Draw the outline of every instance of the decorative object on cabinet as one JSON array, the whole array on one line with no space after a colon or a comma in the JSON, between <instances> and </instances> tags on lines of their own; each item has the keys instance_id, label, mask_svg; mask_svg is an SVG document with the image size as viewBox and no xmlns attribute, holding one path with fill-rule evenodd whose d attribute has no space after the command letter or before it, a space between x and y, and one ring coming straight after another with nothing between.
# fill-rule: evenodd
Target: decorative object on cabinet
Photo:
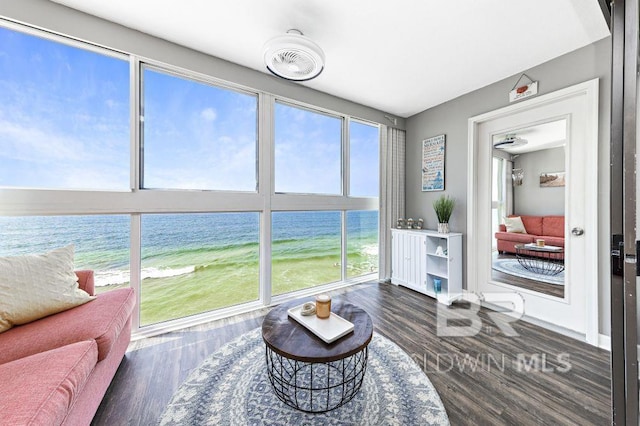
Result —
<instances>
[{"instance_id":1,"label":"decorative object on cabinet","mask_svg":"<svg viewBox=\"0 0 640 426\"><path fill-rule=\"evenodd\" d=\"M462 233L456 233L443 234L432 230L404 230L392 229L392 272L391 283L401 285L437 299L441 303L449 305L462 295ZM440 291L435 280L439 280ZM442 250L441 254L438 247Z\"/></svg>"},{"instance_id":2,"label":"decorative object on cabinet","mask_svg":"<svg viewBox=\"0 0 640 426\"><path fill-rule=\"evenodd\" d=\"M445 134L436 136L423 140L422 165L422 191L441 191L445 189Z\"/></svg>"},{"instance_id":3,"label":"decorative object on cabinet","mask_svg":"<svg viewBox=\"0 0 640 426\"><path fill-rule=\"evenodd\" d=\"M442 195L432 203L438 219L438 233L449 233L449 221L453 210L455 206L455 201L448 196Z\"/></svg>"}]
</instances>

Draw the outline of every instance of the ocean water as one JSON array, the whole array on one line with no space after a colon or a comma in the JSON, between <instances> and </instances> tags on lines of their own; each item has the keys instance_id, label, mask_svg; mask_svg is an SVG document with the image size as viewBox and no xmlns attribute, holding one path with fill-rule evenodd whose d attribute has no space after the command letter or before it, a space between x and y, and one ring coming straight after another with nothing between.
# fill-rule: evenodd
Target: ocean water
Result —
<instances>
[{"instance_id":1,"label":"ocean water","mask_svg":"<svg viewBox=\"0 0 640 426\"><path fill-rule=\"evenodd\" d=\"M212 271L244 271L244 275L236 279L258 283L260 217L258 213L214 213L210 214L148 214L142 216L142 233L141 250L143 283L178 277L212 277ZM95 270L97 286L126 285L129 281L130 219L129 215L101 215L97 216L68 216L0 217L0 256L41 253L74 243L76 268ZM305 262L310 266L316 261L326 261L333 269L327 272L326 279L332 280L339 271L340 251L340 212L274 212L272 216L272 262L274 270L274 282L295 281L302 272ZM377 270L378 246L378 213L374 211L349 211L347 215L347 230L348 276L356 276Z\"/></svg>"}]
</instances>

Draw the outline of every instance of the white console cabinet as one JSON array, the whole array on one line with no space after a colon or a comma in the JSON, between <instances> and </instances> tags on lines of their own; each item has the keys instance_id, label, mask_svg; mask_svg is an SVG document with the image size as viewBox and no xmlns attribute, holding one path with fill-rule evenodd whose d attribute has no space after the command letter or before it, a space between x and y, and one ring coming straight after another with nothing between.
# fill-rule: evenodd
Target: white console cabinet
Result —
<instances>
[{"instance_id":1,"label":"white console cabinet","mask_svg":"<svg viewBox=\"0 0 640 426\"><path fill-rule=\"evenodd\" d=\"M462 294L462 233L456 233L441 234L435 231L426 230L392 229L392 283L405 286L419 292L435 298L441 303L449 305ZM434 288L434 280L440 280L441 288L438 293Z\"/></svg>"}]
</instances>

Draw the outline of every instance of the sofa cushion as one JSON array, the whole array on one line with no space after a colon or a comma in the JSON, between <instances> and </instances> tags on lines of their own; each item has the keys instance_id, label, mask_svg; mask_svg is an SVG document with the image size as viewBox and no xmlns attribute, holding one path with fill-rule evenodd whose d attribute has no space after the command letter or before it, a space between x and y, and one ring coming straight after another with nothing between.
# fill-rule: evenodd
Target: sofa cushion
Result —
<instances>
[{"instance_id":1,"label":"sofa cushion","mask_svg":"<svg viewBox=\"0 0 640 426\"><path fill-rule=\"evenodd\" d=\"M528 234L537 235L542 235L542 216L530 216L522 215L521 217L524 225Z\"/></svg>"},{"instance_id":2,"label":"sofa cushion","mask_svg":"<svg viewBox=\"0 0 640 426\"><path fill-rule=\"evenodd\" d=\"M83 341L23 358L0 365L0 413L2 413L0 423L10 425L58 425L62 423L77 397L84 387L97 362L97 346L95 341Z\"/></svg>"},{"instance_id":3,"label":"sofa cushion","mask_svg":"<svg viewBox=\"0 0 640 426\"><path fill-rule=\"evenodd\" d=\"M70 245L44 254L19 256L0 257L0 334L15 325L24 324L71 308L85 303L93 299L88 293L80 289L77 282L78 278L74 272L74 246Z\"/></svg>"},{"instance_id":4,"label":"sofa cushion","mask_svg":"<svg viewBox=\"0 0 640 426\"><path fill-rule=\"evenodd\" d=\"M509 217L504 219L505 223L506 231L513 233L519 233L526 234L527 232L522 221L521 217L517 216Z\"/></svg>"},{"instance_id":5,"label":"sofa cushion","mask_svg":"<svg viewBox=\"0 0 640 426\"><path fill-rule=\"evenodd\" d=\"M514 233L504 232L497 232L495 235L496 239L505 241L509 241L517 243L530 243L534 241L535 236L527 234Z\"/></svg>"},{"instance_id":6,"label":"sofa cushion","mask_svg":"<svg viewBox=\"0 0 640 426\"><path fill-rule=\"evenodd\" d=\"M135 296L133 290L129 288L123 288L109 291L99 295L92 302L24 325L18 326L0 334L0 364L65 345L85 340L96 340L98 347L98 361L105 358L131 315L135 302Z\"/></svg>"},{"instance_id":7,"label":"sofa cushion","mask_svg":"<svg viewBox=\"0 0 640 426\"><path fill-rule=\"evenodd\" d=\"M550 246L564 247L565 243L565 239L561 237L549 236L540 236L537 238L545 240L545 245Z\"/></svg>"},{"instance_id":8,"label":"sofa cushion","mask_svg":"<svg viewBox=\"0 0 640 426\"><path fill-rule=\"evenodd\" d=\"M564 238L564 231L565 233L564 224L565 226L564 216L544 216L542 219L542 232L538 235L544 235L549 236L560 237Z\"/></svg>"}]
</instances>

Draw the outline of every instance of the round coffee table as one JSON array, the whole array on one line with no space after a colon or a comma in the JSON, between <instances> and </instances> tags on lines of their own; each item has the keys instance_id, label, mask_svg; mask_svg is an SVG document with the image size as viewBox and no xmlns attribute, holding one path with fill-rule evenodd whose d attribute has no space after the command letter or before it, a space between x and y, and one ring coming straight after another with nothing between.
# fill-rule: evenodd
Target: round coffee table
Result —
<instances>
[{"instance_id":1,"label":"round coffee table","mask_svg":"<svg viewBox=\"0 0 640 426\"><path fill-rule=\"evenodd\" d=\"M368 345L372 337L373 325L368 313L353 304L332 300L332 312L354 324L354 331L328 345L288 315L287 310L311 300L299 300L276 307L268 313L263 322L262 334L266 347L266 357L268 377L278 398L288 405L304 412L319 413L329 411L339 407L351 400L357 393L361 387L366 369L368 354Z\"/></svg>"},{"instance_id":2,"label":"round coffee table","mask_svg":"<svg viewBox=\"0 0 640 426\"><path fill-rule=\"evenodd\" d=\"M564 248L560 247L551 248L547 246L540 247L536 246L522 244L518 244L514 246L516 250L516 258L522 267L534 273L551 276L556 275L565 270L564 261Z\"/></svg>"}]
</instances>

